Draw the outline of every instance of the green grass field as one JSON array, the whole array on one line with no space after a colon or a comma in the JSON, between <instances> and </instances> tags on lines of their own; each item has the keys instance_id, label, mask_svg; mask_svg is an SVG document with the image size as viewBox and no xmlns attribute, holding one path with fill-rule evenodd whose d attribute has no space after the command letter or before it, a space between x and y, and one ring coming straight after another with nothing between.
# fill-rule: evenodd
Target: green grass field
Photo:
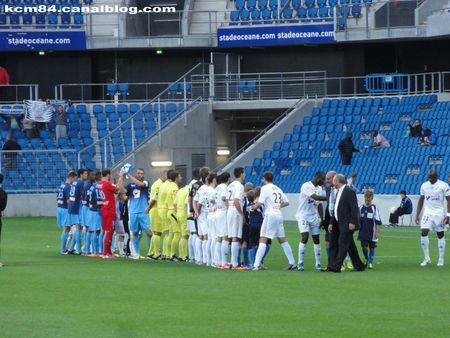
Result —
<instances>
[{"instance_id":1,"label":"green grass field","mask_svg":"<svg viewBox=\"0 0 450 338\"><path fill-rule=\"evenodd\" d=\"M377 253L375 270L362 273L347 272L340 274L321 273L313 269L312 246L308 246L306 272L283 272L286 262L278 243L273 246L266 261L268 271L224 271L182 263L119 260L107 261L96 258L59 255L59 232L53 218L13 218L3 220L2 260L7 267L0 269L0 337L137 337L192 336L249 337L266 336L341 337L363 336L384 337L448 337L450 333L449 309L450 301L450 263L442 268L436 268L437 248L435 235L430 236L432 266L420 268L421 255L418 230L414 228L382 229L382 236ZM291 223L287 225L289 240L296 256L299 237L295 225Z\"/></svg>"}]
</instances>

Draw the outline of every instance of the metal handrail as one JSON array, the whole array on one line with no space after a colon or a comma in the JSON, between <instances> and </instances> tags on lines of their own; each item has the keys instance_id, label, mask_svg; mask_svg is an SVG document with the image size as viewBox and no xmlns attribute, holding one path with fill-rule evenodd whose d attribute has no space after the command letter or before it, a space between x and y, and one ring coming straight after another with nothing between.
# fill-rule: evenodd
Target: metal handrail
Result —
<instances>
[{"instance_id":1,"label":"metal handrail","mask_svg":"<svg viewBox=\"0 0 450 338\"><path fill-rule=\"evenodd\" d=\"M242 147L236 152L231 156L228 159L225 163L223 163L215 168L214 171L217 172L228 165L232 162L238 157L242 154L246 152L251 146L257 143L260 138L266 134L271 129L275 126L282 120L286 117L293 111L297 109L302 105L307 102L308 98L302 98L295 102L292 106L288 108L282 113L273 121Z\"/></svg>"},{"instance_id":2,"label":"metal handrail","mask_svg":"<svg viewBox=\"0 0 450 338\"><path fill-rule=\"evenodd\" d=\"M176 121L180 117L184 114L198 106L202 101L202 97L197 97L195 100L190 102L189 106L187 106L172 119L165 125L161 128L157 130L152 134L146 138L143 142L134 149L133 152L127 155L121 159L112 166L113 171L114 170L123 165L129 158L133 157L135 153L144 147L145 147L148 142L149 141L153 138L158 136L161 132L167 128Z\"/></svg>"},{"instance_id":3,"label":"metal handrail","mask_svg":"<svg viewBox=\"0 0 450 338\"><path fill-rule=\"evenodd\" d=\"M118 124L116 128L112 130L105 136L99 139L95 142L87 147L83 148L79 151L79 156L78 160L80 164L80 154L94 147L94 148L102 142L112 137L113 133L114 133L120 130L122 126L128 123L131 123L135 116L143 112L144 108L154 103L158 102L158 99L169 91L169 88L167 88L157 96L150 101L143 105L139 110L124 121ZM185 73L175 81L172 83L178 83L191 73L191 72L204 65L204 63L198 63L198 64Z\"/></svg>"}]
</instances>

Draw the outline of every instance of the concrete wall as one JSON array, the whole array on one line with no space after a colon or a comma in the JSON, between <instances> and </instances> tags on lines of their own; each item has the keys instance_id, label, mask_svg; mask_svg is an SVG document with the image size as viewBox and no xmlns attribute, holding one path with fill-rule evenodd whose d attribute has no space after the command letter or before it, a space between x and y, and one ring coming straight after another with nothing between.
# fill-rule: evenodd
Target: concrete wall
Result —
<instances>
[{"instance_id":1,"label":"concrete wall","mask_svg":"<svg viewBox=\"0 0 450 338\"><path fill-rule=\"evenodd\" d=\"M7 207L3 213L3 217L28 216L56 216L56 193L49 194L12 194L8 195L8 202Z\"/></svg>"},{"instance_id":2,"label":"concrete wall","mask_svg":"<svg viewBox=\"0 0 450 338\"><path fill-rule=\"evenodd\" d=\"M56 194L38 194L26 195L18 194L16 195L9 195L8 200L8 205L4 213L4 217L27 216L56 216ZM400 197L397 195L376 195L374 201L375 205L379 208L380 214L383 224L387 224L389 219L389 215L391 207L400 205ZM291 205L283 210L285 220L295 220L295 215L298 205L298 194L286 194L289 200ZM413 216L415 214L415 210L419 196L415 195L413 196L409 196L412 200L414 207ZM358 199L360 203L363 203L363 196L358 194ZM405 224L409 224L409 216L405 218ZM412 220L414 221L415 215Z\"/></svg>"},{"instance_id":3,"label":"concrete wall","mask_svg":"<svg viewBox=\"0 0 450 338\"><path fill-rule=\"evenodd\" d=\"M240 167L251 166L255 157L262 157L264 150L272 149L274 141L282 141L285 133L292 133L293 126L297 124L302 124L304 117L311 116L313 107L315 106L316 102L315 100L308 101L298 109L293 111L278 123L277 125L273 127L254 144L247 148L244 152L231 162L224 167L223 170L232 173L234 168L239 166Z\"/></svg>"}]
</instances>

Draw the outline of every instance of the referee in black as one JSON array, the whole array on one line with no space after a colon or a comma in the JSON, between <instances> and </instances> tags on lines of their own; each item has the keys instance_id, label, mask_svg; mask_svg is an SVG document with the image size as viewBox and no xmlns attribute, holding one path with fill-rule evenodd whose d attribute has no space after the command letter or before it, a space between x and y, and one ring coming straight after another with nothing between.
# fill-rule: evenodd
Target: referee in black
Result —
<instances>
[{"instance_id":1,"label":"referee in black","mask_svg":"<svg viewBox=\"0 0 450 338\"><path fill-rule=\"evenodd\" d=\"M2 213L5 209L7 205L7 194L3 188L2 189L3 179L4 178L2 174L0 174L0 259L1 257L1 243L2 223ZM4 266L0 261L0 268Z\"/></svg>"}]
</instances>

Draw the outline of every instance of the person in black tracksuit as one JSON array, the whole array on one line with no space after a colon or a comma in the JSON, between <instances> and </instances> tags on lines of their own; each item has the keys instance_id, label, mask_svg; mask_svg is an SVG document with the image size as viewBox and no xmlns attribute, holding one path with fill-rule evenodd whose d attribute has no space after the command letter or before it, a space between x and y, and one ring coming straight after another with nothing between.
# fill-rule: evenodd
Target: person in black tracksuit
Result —
<instances>
[{"instance_id":1,"label":"person in black tracksuit","mask_svg":"<svg viewBox=\"0 0 450 338\"><path fill-rule=\"evenodd\" d=\"M0 243L1 241L2 223L2 213L5 209L7 205L7 194L3 188L2 187L3 180L3 176L4 175L0 174ZM0 267L4 266L3 265L0 261ZM1 257L1 250L0 252L0 259ZM0 244L0 249L1 247L1 243Z\"/></svg>"}]
</instances>

